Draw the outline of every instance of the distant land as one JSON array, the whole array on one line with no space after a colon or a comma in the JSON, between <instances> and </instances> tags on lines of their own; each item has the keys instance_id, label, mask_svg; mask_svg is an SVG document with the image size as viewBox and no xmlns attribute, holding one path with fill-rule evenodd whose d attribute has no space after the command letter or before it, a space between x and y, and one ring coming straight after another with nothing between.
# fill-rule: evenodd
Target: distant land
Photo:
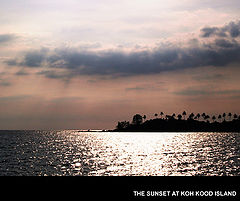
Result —
<instances>
[{"instance_id":1,"label":"distant land","mask_svg":"<svg viewBox=\"0 0 240 201\"><path fill-rule=\"evenodd\" d=\"M165 115L161 111L160 115L156 114L154 119L146 120L146 115L135 114L133 117L132 122L126 121L122 121L117 123L116 129L110 131L115 132L240 132L240 115L229 113L224 113L217 116L213 115L212 117L204 113L202 114L198 114L194 115L192 112L188 117L185 111L183 113L176 116L175 114L169 115Z\"/></svg>"}]
</instances>

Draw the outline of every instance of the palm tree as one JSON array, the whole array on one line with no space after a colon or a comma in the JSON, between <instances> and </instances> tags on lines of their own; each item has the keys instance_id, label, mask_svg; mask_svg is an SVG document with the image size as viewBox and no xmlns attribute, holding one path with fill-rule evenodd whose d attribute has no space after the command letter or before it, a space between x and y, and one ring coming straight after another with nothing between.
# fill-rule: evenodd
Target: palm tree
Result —
<instances>
[{"instance_id":1,"label":"palm tree","mask_svg":"<svg viewBox=\"0 0 240 201\"><path fill-rule=\"evenodd\" d=\"M229 120L231 121L231 118L232 114L230 113L228 113Z\"/></svg>"},{"instance_id":2,"label":"palm tree","mask_svg":"<svg viewBox=\"0 0 240 201\"><path fill-rule=\"evenodd\" d=\"M205 115L205 113L201 113L203 114L201 115L204 120L205 120L206 113Z\"/></svg>"},{"instance_id":3,"label":"palm tree","mask_svg":"<svg viewBox=\"0 0 240 201\"><path fill-rule=\"evenodd\" d=\"M194 113L192 113L189 115L189 119L193 119L194 115Z\"/></svg>"},{"instance_id":4,"label":"palm tree","mask_svg":"<svg viewBox=\"0 0 240 201\"><path fill-rule=\"evenodd\" d=\"M142 117L140 114L137 114L133 116L132 124L137 125L138 125L142 124L142 120L143 122Z\"/></svg>"},{"instance_id":5,"label":"palm tree","mask_svg":"<svg viewBox=\"0 0 240 201\"><path fill-rule=\"evenodd\" d=\"M221 121L222 117L220 113L218 116L219 121Z\"/></svg>"},{"instance_id":6,"label":"palm tree","mask_svg":"<svg viewBox=\"0 0 240 201\"><path fill-rule=\"evenodd\" d=\"M161 117L165 114L162 112L160 112L161 119L163 118Z\"/></svg>"},{"instance_id":7,"label":"palm tree","mask_svg":"<svg viewBox=\"0 0 240 201\"><path fill-rule=\"evenodd\" d=\"M196 116L196 117L199 121L200 116L201 116L199 112Z\"/></svg>"},{"instance_id":8,"label":"palm tree","mask_svg":"<svg viewBox=\"0 0 240 201\"><path fill-rule=\"evenodd\" d=\"M184 120L185 120L186 112L187 111L183 111L182 115L184 116Z\"/></svg>"},{"instance_id":9,"label":"palm tree","mask_svg":"<svg viewBox=\"0 0 240 201\"><path fill-rule=\"evenodd\" d=\"M181 120L182 119L182 115L180 114L178 114L177 118L178 116L178 120Z\"/></svg>"},{"instance_id":10,"label":"palm tree","mask_svg":"<svg viewBox=\"0 0 240 201\"><path fill-rule=\"evenodd\" d=\"M223 116L224 120L225 122L226 113L223 113L222 118Z\"/></svg>"},{"instance_id":11,"label":"palm tree","mask_svg":"<svg viewBox=\"0 0 240 201\"><path fill-rule=\"evenodd\" d=\"M209 115L205 115L204 119L208 121L208 119L211 117Z\"/></svg>"}]
</instances>

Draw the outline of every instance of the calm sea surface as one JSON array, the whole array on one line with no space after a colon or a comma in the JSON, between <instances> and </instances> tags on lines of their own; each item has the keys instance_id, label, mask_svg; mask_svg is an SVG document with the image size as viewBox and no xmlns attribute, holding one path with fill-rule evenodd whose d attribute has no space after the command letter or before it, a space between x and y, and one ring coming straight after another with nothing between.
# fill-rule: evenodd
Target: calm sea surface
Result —
<instances>
[{"instance_id":1,"label":"calm sea surface","mask_svg":"<svg viewBox=\"0 0 240 201\"><path fill-rule=\"evenodd\" d=\"M0 175L82 175L86 176L105 175L208 175L236 175L240 176L240 133L125 133L93 132L80 132L73 130L66 130L62 131L0 131Z\"/></svg>"}]
</instances>

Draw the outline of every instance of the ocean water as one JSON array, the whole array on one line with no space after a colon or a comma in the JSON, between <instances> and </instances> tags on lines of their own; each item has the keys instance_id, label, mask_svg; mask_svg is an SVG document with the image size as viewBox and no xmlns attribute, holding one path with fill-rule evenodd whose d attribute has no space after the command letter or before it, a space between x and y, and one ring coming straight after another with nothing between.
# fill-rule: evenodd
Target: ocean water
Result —
<instances>
[{"instance_id":1,"label":"ocean water","mask_svg":"<svg viewBox=\"0 0 240 201\"><path fill-rule=\"evenodd\" d=\"M42 176L68 175L75 176L136 176L161 175L172 176L176 175L187 176L195 175L210 176L220 176L224 175L229 176L240 176L240 133L121 133L99 132L82 132L74 130L62 130L60 131L0 131L0 175L27 176L33 176L37 175Z\"/></svg>"}]
</instances>

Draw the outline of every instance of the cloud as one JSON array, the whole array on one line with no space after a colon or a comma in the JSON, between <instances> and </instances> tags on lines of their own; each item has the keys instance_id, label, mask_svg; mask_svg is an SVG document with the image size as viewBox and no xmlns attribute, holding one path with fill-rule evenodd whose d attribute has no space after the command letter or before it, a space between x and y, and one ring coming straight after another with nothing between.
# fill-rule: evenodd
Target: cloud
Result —
<instances>
[{"instance_id":1,"label":"cloud","mask_svg":"<svg viewBox=\"0 0 240 201\"><path fill-rule=\"evenodd\" d=\"M7 73L5 72L0 72L0 87L7 87L12 85L13 84L8 81L6 80L8 79L4 78L4 75Z\"/></svg>"},{"instance_id":2,"label":"cloud","mask_svg":"<svg viewBox=\"0 0 240 201\"><path fill-rule=\"evenodd\" d=\"M203 90L199 89L201 90L195 89L186 89L176 92L174 92L174 94L179 95L187 96L191 96L206 95L211 95L212 93L212 92L205 90Z\"/></svg>"},{"instance_id":3,"label":"cloud","mask_svg":"<svg viewBox=\"0 0 240 201\"><path fill-rule=\"evenodd\" d=\"M45 71L39 74L45 74L46 77L55 78L72 77L80 75L117 75L121 76L143 74L149 74L160 73L166 71L181 70L181 69L212 65L213 66L223 66L233 62L240 62L240 46L238 43L234 44L224 41L216 41L215 44L211 44L210 48L205 47L197 48L186 48L156 49L152 51L145 51L128 53L120 52L98 52L94 53L90 52L80 52L77 50L55 52L56 55L50 56L42 54L30 53L25 56L24 61L20 63L21 66L34 67L44 67L43 63L46 62L48 67L54 70L49 71ZM54 69L67 69L68 71L60 74ZM221 46L221 49L216 48ZM12 64L9 61L8 64Z\"/></svg>"},{"instance_id":4,"label":"cloud","mask_svg":"<svg viewBox=\"0 0 240 201\"><path fill-rule=\"evenodd\" d=\"M240 94L240 90L215 90L199 89L194 89L189 88L176 92L174 92L174 94L186 96L198 96L207 95L205 96L212 95L229 95Z\"/></svg>"},{"instance_id":5,"label":"cloud","mask_svg":"<svg viewBox=\"0 0 240 201\"><path fill-rule=\"evenodd\" d=\"M3 43L5 43L13 40L17 37L15 35L11 34L0 34L0 44Z\"/></svg>"},{"instance_id":6,"label":"cloud","mask_svg":"<svg viewBox=\"0 0 240 201\"><path fill-rule=\"evenodd\" d=\"M4 96L0 97L0 101L6 101L7 102L12 101L16 101L23 100L27 99L31 97L30 95L19 95L15 96Z\"/></svg>"},{"instance_id":7,"label":"cloud","mask_svg":"<svg viewBox=\"0 0 240 201\"><path fill-rule=\"evenodd\" d=\"M141 91L146 89L147 88L139 87L135 87L131 88L127 88L124 90L129 91Z\"/></svg>"},{"instance_id":8,"label":"cloud","mask_svg":"<svg viewBox=\"0 0 240 201\"><path fill-rule=\"evenodd\" d=\"M200 30L202 31L201 36L205 38L216 36L221 37L230 37L235 38L240 36L240 21L236 21L238 22L231 22L226 25L222 27L206 27Z\"/></svg>"},{"instance_id":9,"label":"cloud","mask_svg":"<svg viewBox=\"0 0 240 201\"><path fill-rule=\"evenodd\" d=\"M22 69L20 70L19 71L15 73L15 75L20 76L25 76L30 74L26 71L27 70Z\"/></svg>"},{"instance_id":10,"label":"cloud","mask_svg":"<svg viewBox=\"0 0 240 201\"><path fill-rule=\"evenodd\" d=\"M70 71L65 71L61 72L54 70L43 70L45 71L41 71L36 74L38 75L42 75L48 78L53 79L62 79L66 81L67 81L76 76L75 74Z\"/></svg>"},{"instance_id":11,"label":"cloud","mask_svg":"<svg viewBox=\"0 0 240 201\"><path fill-rule=\"evenodd\" d=\"M16 66L21 64L19 63L18 63L17 59L9 59L3 62L10 66Z\"/></svg>"},{"instance_id":12,"label":"cloud","mask_svg":"<svg viewBox=\"0 0 240 201\"><path fill-rule=\"evenodd\" d=\"M53 99L50 101L53 103L62 103L73 102L77 102L81 101L85 99L84 97L61 97Z\"/></svg>"},{"instance_id":13,"label":"cloud","mask_svg":"<svg viewBox=\"0 0 240 201\"><path fill-rule=\"evenodd\" d=\"M41 49L36 51L28 52L25 56L22 63L20 63L21 66L36 67L41 67L42 64L46 58L45 57L47 56L48 50L47 48L43 48Z\"/></svg>"},{"instance_id":14,"label":"cloud","mask_svg":"<svg viewBox=\"0 0 240 201\"><path fill-rule=\"evenodd\" d=\"M171 46L161 46L146 50L128 52L112 50L104 51L90 51L74 48L61 48L50 50L45 48L28 52L24 56L20 62L19 59L11 59L5 62L9 65L16 65L25 66L31 68L45 68L37 74L39 75L43 75L49 78L58 79L70 79L77 76L84 75L126 76L153 74L169 71L181 70L183 69L208 66L222 67L235 62L240 62L240 43L236 38L238 35L238 30L240 22L232 22L222 27L206 28L201 30L203 33L202 37L205 38L215 35L215 40L209 42L208 40L200 42L197 46L193 44L187 47L172 44ZM223 38L224 34L228 35L231 38ZM59 70L65 70L60 72Z\"/></svg>"},{"instance_id":15,"label":"cloud","mask_svg":"<svg viewBox=\"0 0 240 201\"><path fill-rule=\"evenodd\" d=\"M134 87L129 87L125 88L125 91L128 92L137 91L135 92L143 91L147 92L152 91L168 91L168 87L167 89L166 84L167 83L159 81L161 82L157 82L149 84L148 83L132 86Z\"/></svg>"},{"instance_id":16,"label":"cloud","mask_svg":"<svg viewBox=\"0 0 240 201\"><path fill-rule=\"evenodd\" d=\"M195 80L200 81L207 81L209 80L214 81L218 81L222 80L221 81L227 78L227 76L223 74L218 74L220 73L211 75L210 74L204 75L200 75L202 74L195 76L191 77Z\"/></svg>"},{"instance_id":17,"label":"cloud","mask_svg":"<svg viewBox=\"0 0 240 201\"><path fill-rule=\"evenodd\" d=\"M0 79L0 86L2 87L6 87L11 86L11 83L7 81L5 81Z\"/></svg>"},{"instance_id":18,"label":"cloud","mask_svg":"<svg viewBox=\"0 0 240 201\"><path fill-rule=\"evenodd\" d=\"M229 41L231 40L220 39L216 39L215 42L216 46L223 48L233 48L235 45L237 47L239 45L235 40Z\"/></svg>"},{"instance_id":19,"label":"cloud","mask_svg":"<svg viewBox=\"0 0 240 201\"><path fill-rule=\"evenodd\" d=\"M45 60L46 60L49 49L47 48L42 48L39 50L35 50L29 51L25 53L22 59L17 58L11 59L6 60L5 63L10 66L18 66L35 67L42 67Z\"/></svg>"},{"instance_id":20,"label":"cloud","mask_svg":"<svg viewBox=\"0 0 240 201\"><path fill-rule=\"evenodd\" d=\"M229 31L230 36L236 38L234 37L239 37L240 35L240 21L236 23L232 22L228 24L225 28L225 30L226 28L228 33Z\"/></svg>"},{"instance_id":21,"label":"cloud","mask_svg":"<svg viewBox=\"0 0 240 201\"><path fill-rule=\"evenodd\" d=\"M216 27L206 27L202 29L201 30L202 33L201 34L202 37L209 37L213 36L213 35L222 37L226 37L227 35L224 31Z\"/></svg>"}]
</instances>

